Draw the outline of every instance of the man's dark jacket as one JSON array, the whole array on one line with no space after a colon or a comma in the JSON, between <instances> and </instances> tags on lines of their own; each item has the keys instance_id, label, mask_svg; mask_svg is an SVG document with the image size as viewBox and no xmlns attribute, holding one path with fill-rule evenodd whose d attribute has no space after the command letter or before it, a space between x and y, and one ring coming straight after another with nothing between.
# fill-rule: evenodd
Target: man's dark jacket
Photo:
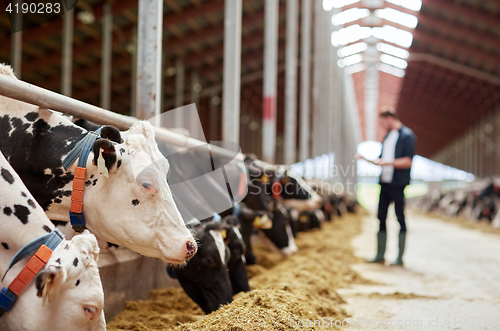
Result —
<instances>
[{"instance_id":1,"label":"man's dark jacket","mask_svg":"<svg viewBox=\"0 0 500 331\"><path fill-rule=\"evenodd\" d=\"M416 142L416 138L412 130L407 127L402 125L399 131L399 137L395 147L395 160L404 157L408 157L413 158L415 152ZM388 185L395 186L405 186L409 184L410 180L410 169L396 169L395 167L392 182ZM379 156L382 157L382 152ZM384 140L387 138L387 134Z\"/></svg>"}]
</instances>

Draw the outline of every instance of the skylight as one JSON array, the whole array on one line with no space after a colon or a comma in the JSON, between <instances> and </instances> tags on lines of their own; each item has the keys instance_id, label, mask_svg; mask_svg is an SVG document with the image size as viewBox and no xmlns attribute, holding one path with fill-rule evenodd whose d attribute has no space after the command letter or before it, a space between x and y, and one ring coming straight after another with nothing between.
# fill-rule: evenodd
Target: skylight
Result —
<instances>
[{"instance_id":1,"label":"skylight","mask_svg":"<svg viewBox=\"0 0 500 331\"><path fill-rule=\"evenodd\" d=\"M401 69L397 68L393 66L382 63L377 63L377 64L376 68L380 71L387 73L400 78L405 76L405 71Z\"/></svg>"},{"instance_id":2,"label":"skylight","mask_svg":"<svg viewBox=\"0 0 500 331\"><path fill-rule=\"evenodd\" d=\"M365 8L364 9L356 8L353 8L346 10L332 16L332 24L335 26L343 25L369 16L370 14L370 10Z\"/></svg>"},{"instance_id":3,"label":"skylight","mask_svg":"<svg viewBox=\"0 0 500 331\"><path fill-rule=\"evenodd\" d=\"M370 27L362 27L357 24L333 32L331 36L331 42L334 47L338 47L340 45L344 45L355 42L362 39L367 38L371 36L372 32Z\"/></svg>"},{"instance_id":4,"label":"skylight","mask_svg":"<svg viewBox=\"0 0 500 331\"><path fill-rule=\"evenodd\" d=\"M416 16L409 14L390 8L385 8L383 9L379 9L375 10L375 16L376 16L389 21L411 28L415 28L418 23L418 19ZM351 10L345 11L347 12Z\"/></svg>"},{"instance_id":5,"label":"skylight","mask_svg":"<svg viewBox=\"0 0 500 331\"><path fill-rule=\"evenodd\" d=\"M401 59L390 55L385 54L381 54L380 57L380 61L384 63L388 64L401 69L405 69L407 66L408 65L407 61Z\"/></svg>"},{"instance_id":6,"label":"skylight","mask_svg":"<svg viewBox=\"0 0 500 331\"><path fill-rule=\"evenodd\" d=\"M422 6L422 1L420 0L386 0L386 1L403 7L408 9L416 11L420 11L420 10Z\"/></svg>"},{"instance_id":7,"label":"skylight","mask_svg":"<svg viewBox=\"0 0 500 331\"><path fill-rule=\"evenodd\" d=\"M381 52L397 57L404 59L408 59L410 54L407 50L383 43L377 43L376 45L376 49ZM352 47L350 46L349 46L345 48Z\"/></svg>"},{"instance_id":8,"label":"skylight","mask_svg":"<svg viewBox=\"0 0 500 331\"><path fill-rule=\"evenodd\" d=\"M394 27L389 25L385 25L382 27L376 27L372 29L372 35L375 37L398 45L407 48L411 46L413 39L413 33L400 29Z\"/></svg>"},{"instance_id":9,"label":"skylight","mask_svg":"<svg viewBox=\"0 0 500 331\"><path fill-rule=\"evenodd\" d=\"M337 53L339 57L345 57L359 53L364 51L368 49L368 44L364 42L360 42L355 44L354 44L339 49Z\"/></svg>"}]
</instances>

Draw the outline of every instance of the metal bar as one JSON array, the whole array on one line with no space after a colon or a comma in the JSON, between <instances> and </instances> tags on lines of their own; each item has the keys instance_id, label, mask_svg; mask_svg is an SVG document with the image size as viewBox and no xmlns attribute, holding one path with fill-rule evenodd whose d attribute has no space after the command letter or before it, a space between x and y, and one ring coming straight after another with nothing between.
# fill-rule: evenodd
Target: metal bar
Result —
<instances>
[{"instance_id":1,"label":"metal bar","mask_svg":"<svg viewBox=\"0 0 500 331\"><path fill-rule=\"evenodd\" d=\"M137 118L123 115L106 110L39 87L4 75L0 75L0 95L56 111L104 125L113 125L121 130L127 130L136 122L140 120ZM203 143L198 140L155 126L156 139L187 148L200 148L204 150ZM228 157L234 157L234 153L225 149L215 146L211 146L211 152L217 155ZM242 161L244 157L240 154L236 159Z\"/></svg>"},{"instance_id":2,"label":"metal bar","mask_svg":"<svg viewBox=\"0 0 500 331\"><path fill-rule=\"evenodd\" d=\"M309 147L310 125L310 62L311 40L311 0L302 0L302 12L301 41L301 82L300 91L301 95L300 100L300 133L299 137L300 139L299 143L300 147L300 160L305 161L310 155Z\"/></svg>"},{"instance_id":3,"label":"metal bar","mask_svg":"<svg viewBox=\"0 0 500 331\"><path fill-rule=\"evenodd\" d=\"M263 116L262 139L262 156L263 160L270 163L274 163L276 151L276 125L277 69L278 32L278 8L279 4L278 0L265 0L265 6L264 37L264 58L263 101Z\"/></svg>"},{"instance_id":4,"label":"metal bar","mask_svg":"<svg viewBox=\"0 0 500 331\"><path fill-rule=\"evenodd\" d=\"M297 49L298 37L297 33L298 19L298 4L297 0L287 0L287 6L286 25L287 29L286 50L286 67L285 90L285 112L284 135L284 164L293 164L296 160L296 129L297 107Z\"/></svg>"},{"instance_id":5,"label":"metal bar","mask_svg":"<svg viewBox=\"0 0 500 331\"><path fill-rule=\"evenodd\" d=\"M198 71L196 69L191 72L191 103L195 103L195 107L199 102L201 87ZM188 129L194 137L198 137L203 132L199 132L198 117L192 111L189 115L189 125Z\"/></svg>"},{"instance_id":6,"label":"metal bar","mask_svg":"<svg viewBox=\"0 0 500 331\"><path fill-rule=\"evenodd\" d=\"M240 100L241 78L241 50L242 28L242 0L225 0L224 33L224 50L223 65L222 122L222 140L227 141L234 142L239 144L240 130Z\"/></svg>"},{"instance_id":7,"label":"metal bar","mask_svg":"<svg viewBox=\"0 0 500 331\"><path fill-rule=\"evenodd\" d=\"M22 73L22 41L23 31L22 33L23 19L22 12L20 11L13 15L12 30L18 32L12 32L11 39L11 65L17 78L20 78ZM16 8L21 7L22 1L18 0L14 0L12 3L12 7L14 7L14 3L16 3Z\"/></svg>"},{"instance_id":8,"label":"metal bar","mask_svg":"<svg viewBox=\"0 0 500 331\"><path fill-rule=\"evenodd\" d=\"M138 54L137 45L137 30L135 26L132 30L132 41L131 39L132 46L131 50L132 54L131 71L131 100L130 104L131 106L130 113L132 116L136 116L137 102L137 52Z\"/></svg>"},{"instance_id":9,"label":"metal bar","mask_svg":"<svg viewBox=\"0 0 500 331\"><path fill-rule=\"evenodd\" d=\"M175 108L178 108L184 106L184 100L185 70L184 65L182 59L178 58L177 57L176 64L175 90ZM179 110L174 115L174 127L179 128L183 127L184 123L182 114Z\"/></svg>"},{"instance_id":10,"label":"metal bar","mask_svg":"<svg viewBox=\"0 0 500 331\"><path fill-rule=\"evenodd\" d=\"M112 26L113 18L110 4L106 3L104 6L104 14L102 24L102 36L103 34L102 42L101 65L101 83L100 104L102 108L106 109L110 109L111 97L111 72L112 50Z\"/></svg>"},{"instance_id":11,"label":"metal bar","mask_svg":"<svg viewBox=\"0 0 500 331\"><path fill-rule=\"evenodd\" d=\"M72 74L73 52L74 18L74 9L69 10L63 17L63 31L62 64L61 87L61 93L67 96L71 96L72 92Z\"/></svg>"},{"instance_id":12,"label":"metal bar","mask_svg":"<svg viewBox=\"0 0 500 331\"><path fill-rule=\"evenodd\" d=\"M138 17L138 36L137 59L137 116L142 119L149 119L155 117L155 125L159 125L159 119L161 100L161 93L162 55L162 40L163 0L139 0Z\"/></svg>"}]
</instances>

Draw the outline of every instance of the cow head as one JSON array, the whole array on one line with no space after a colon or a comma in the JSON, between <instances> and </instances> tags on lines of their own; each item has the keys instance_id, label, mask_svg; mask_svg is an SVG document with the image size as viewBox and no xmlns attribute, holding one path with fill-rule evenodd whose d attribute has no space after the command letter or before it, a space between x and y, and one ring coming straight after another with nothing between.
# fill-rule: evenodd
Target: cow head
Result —
<instances>
[{"instance_id":1,"label":"cow head","mask_svg":"<svg viewBox=\"0 0 500 331\"><path fill-rule=\"evenodd\" d=\"M246 250L246 246L240 231L241 227L238 218L235 216L227 216L221 220L222 229L221 233L230 252L230 258L228 265L229 275L231 282L233 294L236 294L240 292L247 292L250 290L248 282L248 277L246 269L246 261L245 256Z\"/></svg>"},{"instance_id":2,"label":"cow head","mask_svg":"<svg viewBox=\"0 0 500 331\"><path fill-rule=\"evenodd\" d=\"M125 246L143 255L159 258L174 264L182 264L196 253L196 245L191 232L187 229L177 208L166 180L170 164L160 152L155 141L153 128L149 122L138 122L128 131L122 134L124 142L114 142L105 138L114 134L108 132L104 138L95 141L87 168L86 180L88 184L85 189L83 206L87 221L87 227L99 237L118 245Z\"/></svg>"},{"instance_id":3,"label":"cow head","mask_svg":"<svg viewBox=\"0 0 500 331\"><path fill-rule=\"evenodd\" d=\"M63 240L54 251L46 266L35 278L33 286L28 286L19 297L12 310L4 317L9 330L61 330L104 331L106 327L103 309L104 297L102 286L96 261L98 257L99 250L95 236L86 231L82 234L75 236L71 241Z\"/></svg>"},{"instance_id":4,"label":"cow head","mask_svg":"<svg viewBox=\"0 0 500 331\"><path fill-rule=\"evenodd\" d=\"M296 253L298 249L295 243L293 233L291 227L291 219L290 215L283 205L279 202L275 200L273 204L272 213L273 217L272 220L272 227L268 229L262 229L263 232L278 249L285 255L290 255Z\"/></svg>"},{"instance_id":5,"label":"cow head","mask_svg":"<svg viewBox=\"0 0 500 331\"><path fill-rule=\"evenodd\" d=\"M211 221L212 222L202 223L194 228L200 247L198 253L190 260L184 268L180 269L174 269L172 272L179 281L185 291L202 309L207 314L218 309L220 305L222 305L232 302L232 289L228 274L228 263L230 259L230 253L226 246L221 232L222 228L220 223Z\"/></svg>"}]
</instances>

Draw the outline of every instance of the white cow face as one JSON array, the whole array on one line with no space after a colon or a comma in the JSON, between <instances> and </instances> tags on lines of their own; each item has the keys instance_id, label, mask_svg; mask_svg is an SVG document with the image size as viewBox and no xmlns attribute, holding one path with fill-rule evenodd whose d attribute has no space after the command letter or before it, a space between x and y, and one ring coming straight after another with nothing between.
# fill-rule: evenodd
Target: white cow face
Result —
<instances>
[{"instance_id":1,"label":"white cow face","mask_svg":"<svg viewBox=\"0 0 500 331\"><path fill-rule=\"evenodd\" d=\"M59 244L46 266L35 278L32 283L20 295L12 310L4 315L8 329L14 331L42 330L59 331L73 330L78 331L104 331L106 328L103 310L104 298L102 286L96 261L98 257L99 250L95 236L84 230L84 234L73 237L71 241L64 240Z\"/></svg>"},{"instance_id":2,"label":"white cow face","mask_svg":"<svg viewBox=\"0 0 500 331\"><path fill-rule=\"evenodd\" d=\"M173 199L172 194L166 180L169 167L168 161L160 152L154 139L154 130L149 122L138 122L128 131L122 134L124 142L120 144L114 144L104 139L96 140L93 149L93 164L88 164L87 177L92 183L85 188L83 205L88 227L96 236L119 245L125 246L143 255L159 258L174 264L183 264L196 253L196 245L192 234L186 227ZM101 169L96 166L100 154L104 158L109 175L109 179L100 174Z\"/></svg>"}]
</instances>

